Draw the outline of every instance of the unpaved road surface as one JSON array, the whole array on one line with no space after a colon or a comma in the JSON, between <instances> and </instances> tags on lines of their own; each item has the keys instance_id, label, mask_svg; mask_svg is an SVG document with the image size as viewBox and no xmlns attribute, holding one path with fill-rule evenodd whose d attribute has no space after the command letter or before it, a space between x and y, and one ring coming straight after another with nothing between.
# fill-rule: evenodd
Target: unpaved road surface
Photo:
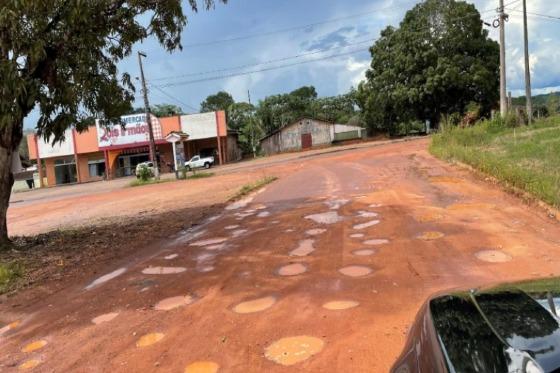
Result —
<instances>
[{"instance_id":1,"label":"unpaved road surface","mask_svg":"<svg viewBox=\"0 0 560 373\"><path fill-rule=\"evenodd\" d=\"M0 371L8 371L35 366L34 371L81 372L243 372L386 372L399 354L417 309L430 294L446 289L560 274L560 233L558 223L497 188L428 155L426 140L324 155L273 167L282 167L281 178L245 204L235 203L197 228L148 247L131 258L105 268L103 275L70 285L48 298L16 305L17 298L0 306L0 325L14 323L0 331Z\"/></svg>"}]
</instances>

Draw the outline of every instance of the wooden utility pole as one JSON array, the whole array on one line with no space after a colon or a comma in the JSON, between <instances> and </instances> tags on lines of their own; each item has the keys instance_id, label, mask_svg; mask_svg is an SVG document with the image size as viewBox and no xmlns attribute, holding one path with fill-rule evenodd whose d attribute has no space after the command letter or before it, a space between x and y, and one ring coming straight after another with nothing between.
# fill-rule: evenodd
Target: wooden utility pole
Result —
<instances>
[{"instance_id":1,"label":"wooden utility pole","mask_svg":"<svg viewBox=\"0 0 560 373\"><path fill-rule=\"evenodd\" d=\"M159 180L159 165L157 161L155 143L151 118L151 110L149 104L144 72L143 73L142 57L146 57L146 55L138 50L138 58L140 70L141 79L143 95L145 110L146 121L148 126L149 132L149 147L150 159L154 166L154 176L156 180Z\"/></svg>"},{"instance_id":2,"label":"wooden utility pole","mask_svg":"<svg viewBox=\"0 0 560 373\"><path fill-rule=\"evenodd\" d=\"M505 21L507 17L504 11L504 1L500 0L499 4L500 4L498 11L499 11L500 35L500 112L503 119L507 113L506 79L506 67L505 44Z\"/></svg>"},{"instance_id":3,"label":"wooden utility pole","mask_svg":"<svg viewBox=\"0 0 560 373\"><path fill-rule=\"evenodd\" d=\"M530 64L529 58L528 37L527 14L526 1L527 0L523 0L523 9L524 31L524 43L525 65L525 80L526 102L526 108L528 120L529 124L531 124L533 119L532 98L531 87Z\"/></svg>"}]
</instances>

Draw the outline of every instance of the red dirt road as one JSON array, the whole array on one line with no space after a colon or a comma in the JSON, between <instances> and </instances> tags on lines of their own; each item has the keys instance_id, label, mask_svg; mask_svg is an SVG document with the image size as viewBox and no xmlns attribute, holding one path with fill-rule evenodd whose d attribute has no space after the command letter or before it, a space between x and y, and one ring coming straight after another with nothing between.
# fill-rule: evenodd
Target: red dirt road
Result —
<instances>
[{"instance_id":1,"label":"red dirt road","mask_svg":"<svg viewBox=\"0 0 560 373\"><path fill-rule=\"evenodd\" d=\"M46 299L15 307L7 303L0 306L0 327L11 322L18 324L9 330L0 328L0 371L16 371L21 364L36 365L34 371L55 372L156 372L211 371L218 366L222 372L386 372L399 354L416 311L429 295L445 289L560 274L560 232L558 223L497 188L437 160L426 152L427 140L323 155L272 166L266 172L282 176L245 205L233 206L196 229L144 250L133 258L105 269L107 274L119 269L117 277L104 282L92 278L85 282L73 284ZM220 176L208 180L210 191L218 188L213 183L225 183ZM111 320L95 324L92 319L111 312ZM302 337L298 340L281 340L287 337ZM350 301L342 304L328 304L334 301Z\"/></svg>"}]
</instances>

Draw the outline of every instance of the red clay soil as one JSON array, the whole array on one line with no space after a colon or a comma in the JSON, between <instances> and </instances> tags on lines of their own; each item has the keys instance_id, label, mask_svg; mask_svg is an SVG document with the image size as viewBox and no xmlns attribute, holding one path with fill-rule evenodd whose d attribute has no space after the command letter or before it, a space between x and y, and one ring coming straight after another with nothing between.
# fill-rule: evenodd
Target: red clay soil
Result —
<instances>
[{"instance_id":1,"label":"red clay soil","mask_svg":"<svg viewBox=\"0 0 560 373\"><path fill-rule=\"evenodd\" d=\"M36 371L81 372L153 372L212 371L218 366L223 372L386 372L400 352L417 310L430 294L446 289L472 287L489 283L559 275L560 233L558 222L497 188L433 158L427 153L425 140L330 154L271 166L266 171L282 177L243 206L224 210L195 229L139 250L135 255L106 266L100 275L71 283L57 293L42 299L20 302L18 294L0 306L0 327L16 321L13 328L5 328L0 339L0 371L14 370L26 363ZM210 191L220 190L229 181L221 176L202 181ZM158 206L157 193L144 201ZM167 184L152 187L167 192ZM355 250L372 250L357 256ZM486 255L493 249L498 255Z\"/></svg>"}]
</instances>

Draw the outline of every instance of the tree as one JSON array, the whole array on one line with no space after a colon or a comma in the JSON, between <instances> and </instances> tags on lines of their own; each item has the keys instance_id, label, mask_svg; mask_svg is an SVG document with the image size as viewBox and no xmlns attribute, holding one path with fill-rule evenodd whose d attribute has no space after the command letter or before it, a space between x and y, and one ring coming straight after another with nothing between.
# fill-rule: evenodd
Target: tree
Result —
<instances>
[{"instance_id":1,"label":"tree","mask_svg":"<svg viewBox=\"0 0 560 373\"><path fill-rule=\"evenodd\" d=\"M221 91L216 94L208 96L201 104L200 112L204 112L221 111L219 110L227 111L230 105L234 104L234 100L230 94L224 91Z\"/></svg>"},{"instance_id":2,"label":"tree","mask_svg":"<svg viewBox=\"0 0 560 373\"><path fill-rule=\"evenodd\" d=\"M227 110L227 114L228 120L227 119L228 128L233 130L238 131L248 123L251 118L255 115L255 108L252 104L244 102L240 102L238 103L234 103L229 106Z\"/></svg>"},{"instance_id":3,"label":"tree","mask_svg":"<svg viewBox=\"0 0 560 373\"><path fill-rule=\"evenodd\" d=\"M55 142L63 139L66 128L72 127L83 131L87 126L89 117L95 116L107 123L118 123L120 116L130 111L135 90L129 73L118 74L117 63L131 54L133 45L149 37L155 37L168 52L181 48L180 39L186 20L180 0L102 0L90 1L68 0L5 0L0 8L0 120L0 245L4 246L9 243L6 216L11 190L14 180L10 167L12 157L22 138L24 118L36 107L40 113L36 128L38 134ZM197 11L197 0L188 0L193 11ZM204 7L208 10L213 4L213 0L204 0ZM146 21L139 22L139 16L147 16Z\"/></svg>"},{"instance_id":4,"label":"tree","mask_svg":"<svg viewBox=\"0 0 560 373\"><path fill-rule=\"evenodd\" d=\"M560 96L556 94L550 94L547 99L546 103L546 107L549 114L550 115L556 115L560 110Z\"/></svg>"},{"instance_id":5,"label":"tree","mask_svg":"<svg viewBox=\"0 0 560 373\"><path fill-rule=\"evenodd\" d=\"M165 117L179 115L184 115L183 109L178 106L171 104L157 104L150 106L151 113L157 117ZM133 109L130 113L133 114L138 114L145 113L145 107L138 107Z\"/></svg>"},{"instance_id":6,"label":"tree","mask_svg":"<svg viewBox=\"0 0 560 373\"><path fill-rule=\"evenodd\" d=\"M437 124L442 116L457 112L463 114L467 105L471 102L479 103L482 115L487 115L498 100L499 70L499 45L488 37L488 31L484 30L480 15L474 6L463 1L447 0L426 0L408 11L398 28L388 27L381 32L381 36L370 49L372 56L371 68L366 73L367 80L358 88L361 104L370 127L374 129L380 126L385 129L390 129L394 124L417 120L421 121L430 120L433 125Z\"/></svg>"}]
</instances>

